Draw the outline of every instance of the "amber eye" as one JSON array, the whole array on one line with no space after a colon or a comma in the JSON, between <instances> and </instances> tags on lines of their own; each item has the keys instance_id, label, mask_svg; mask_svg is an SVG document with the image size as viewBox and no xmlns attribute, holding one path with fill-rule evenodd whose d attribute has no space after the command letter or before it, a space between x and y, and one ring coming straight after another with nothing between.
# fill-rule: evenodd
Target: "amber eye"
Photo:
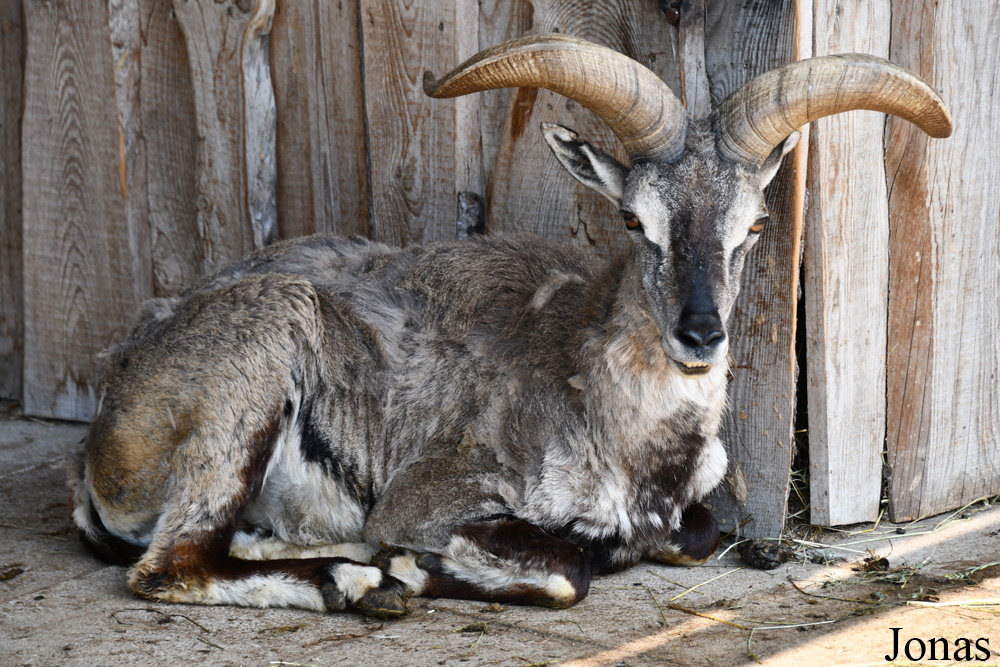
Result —
<instances>
[{"instance_id":1,"label":"amber eye","mask_svg":"<svg viewBox=\"0 0 1000 667\"><path fill-rule=\"evenodd\" d=\"M769 218L765 216L758 219L750 228L749 232L756 234L761 232Z\"/></svg>"},{"instance_id":2,"label":"amber eye","mask_svg":"<svg viewBox=\"0 0 1000 667\"><path fill-rule=\"evenodd\" d=\"M627 228L631 230L637 230L641 229L641 224L638 219L633 213L626 211L622 211L623 219Z\"/></svg>"}]
</instances>

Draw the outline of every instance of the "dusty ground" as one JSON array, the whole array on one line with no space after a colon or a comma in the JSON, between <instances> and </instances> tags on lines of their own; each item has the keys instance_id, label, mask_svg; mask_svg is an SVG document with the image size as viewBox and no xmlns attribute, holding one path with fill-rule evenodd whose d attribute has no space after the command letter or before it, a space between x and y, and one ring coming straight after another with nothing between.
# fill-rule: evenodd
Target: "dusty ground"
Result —
<instances>
[{"instance_id":1,"label":"dusty ground","mask_svg":"<svg viewBox=\"0 0 1000 667\"><path fill-rule=\"evenodd\" d=\"M76 539L66 507L64 460L78 445L85 427L17 419L0 414L0 665L206 664L215 665L733 665L745 664L844 665L912 664L904 654L889 664L895 627L902 642L920 637L928 650L921 664L998 664L1000 645L1000 504L977 503L962 513L931 518L896 532L897 526L854 526L849 534L825 532L815 536L826 555L846 558L843 562L820 564L800 562L810 553L799 545L799 560L768 572L745 568L734 549L699 568L683 569L643 564L627 572L597 580L588 599L570 610L505 607L449 600L413 599L410 617L382 625L358 617L283 610L256 610L153 604L133 598L125 588L123 568L105 566L88 555ZM860 572L852 570L873 554L887 558L889 571ZM945 638L949 646L945 661L941 641L931 662L929 638ZM955 640L961 636L974 642L965 652ZM917 640L910 641L911 655L920 648ZM977 638L991 655L975 648Z\"/></svg>"}]
</instances>

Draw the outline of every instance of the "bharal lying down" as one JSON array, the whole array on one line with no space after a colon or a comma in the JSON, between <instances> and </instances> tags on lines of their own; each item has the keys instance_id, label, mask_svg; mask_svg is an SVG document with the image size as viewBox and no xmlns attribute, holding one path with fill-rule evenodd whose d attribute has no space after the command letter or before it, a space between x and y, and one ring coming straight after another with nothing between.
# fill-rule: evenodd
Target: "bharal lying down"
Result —
<instances>
[{"instance_id":1,"label":"bharal lying down","mask_svg":"<svg viewBox=\"0 0 1000 667\"><path fill-rule=\"evenodd\" d=\"M679 564L705 561L718 545L718 528L710 512L698 503L721 480L727 464L718 433L726 392L728 338L725 322L737 295L744 258L768 217L761 192L798 136L795 128L815 118L859 107L899 114L938 137L950 133L949 113L922 80L884 61L866 56L823 57L781 68L750 82L704 120L691 120L666 86L632 59L572 37L545 34L508 42L478 55L439 81L426 77L426 92L440 98L496 87L527 85L551 88L591 108L609 124L628 150L631 166L624 166L559 125L543 125L543 136L565 169L620 207L631 248L607 264L574 248L535 238L489 238L400 249L369 242L317 236L276 244L200 282L180 297L150 302L127 340L111 351L79 477L71 482L76 523L94 552L112 561L133 563L128 584L141 597L168 601L358 611L379 617L404 614L409 594L565 606L585 598L592 574L622 569L644 558Z\"/></svg>"}]
</instances>

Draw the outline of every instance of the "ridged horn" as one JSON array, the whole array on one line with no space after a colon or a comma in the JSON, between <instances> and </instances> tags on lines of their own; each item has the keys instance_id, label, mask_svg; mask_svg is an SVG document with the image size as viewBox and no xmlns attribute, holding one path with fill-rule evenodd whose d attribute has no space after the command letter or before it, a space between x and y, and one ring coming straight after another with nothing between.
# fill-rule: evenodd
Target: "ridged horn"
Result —
<instances>
[{"instance_id":1,"label":"ridged horn","mask_svg":"<svg viewBox=\"0 0 1000 667\"><path fill-rule=\"evenodd\" d=\"M939 138L950 136L952 129L951 115L938 94L920 77L881 58L858 54L844 54L812 58L783 66L754 78L721 103L712 114L720 152L731 160L759 164L792 132L807 123L822 117L852 110L872 110L895 115L915 124L932 137Z\"/></svg>"},{"instance_id":2,"label":"ridged horn","mask_svg":"<svg viewBox=\"0 0 1000 667\"><path fill-rule=\"evenodd\" d=\"M684 107L666 84L650 70L623 54L579 38L556 33L549 33L510 40L480 52L438 80L430 71L424 73L424 93L436 98L454 97L480 91L509 87L536 87L548 89L579 103L596 113L610 128L624 145L630 159L670 160L683 152L687 121Z\"/></svg>"}]
</instances>

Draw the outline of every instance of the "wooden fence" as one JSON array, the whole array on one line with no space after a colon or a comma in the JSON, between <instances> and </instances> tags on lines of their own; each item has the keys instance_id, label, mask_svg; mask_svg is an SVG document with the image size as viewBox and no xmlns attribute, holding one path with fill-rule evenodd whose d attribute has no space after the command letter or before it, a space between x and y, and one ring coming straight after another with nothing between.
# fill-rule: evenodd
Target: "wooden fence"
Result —
<instances>
[{"instance_id":1,"label":"wooden fence","mask_svg":"<svg viewBox=\"0 0 1000 667\"><path fill-rule=\"evenodd\" d=\"M949 509L1000 490L1000 199L996 139L1000 134L1000 10L992 0L774 0L770 2L595 0L4 0L0 14L0 395L21 400L29 415L87 420L95 408L96 354L125 334L137 305L149 296L174 294L194 278L276 238L328 231L405 244L449 239L484 219L489 233L528 231L578 244L605 256L625 242L610 206L558 169L536 129L542 120L566 124L623 159L615 138L588 110L541 89L496 91L450 101L432 101L420 92L425 68L440 74L480 48L523 34L556 30L587 38L628 54L657 72L697 115L758 73L797 58L846 51L873 52L918 72L942 93L956 120L954 137L933 142L904 122L861 111L816 122L767 193L774 220L753 253L734 318L733 379L726 431L731 470L712 504L724 522L754 536L777 535L783 526L793 456L798 365L806 368L811 518L832 525L877 518L886 473L891 518L902 520ZM795 358L800 256L804 264L805 359Z\"/></svg>"}]
</instances>

